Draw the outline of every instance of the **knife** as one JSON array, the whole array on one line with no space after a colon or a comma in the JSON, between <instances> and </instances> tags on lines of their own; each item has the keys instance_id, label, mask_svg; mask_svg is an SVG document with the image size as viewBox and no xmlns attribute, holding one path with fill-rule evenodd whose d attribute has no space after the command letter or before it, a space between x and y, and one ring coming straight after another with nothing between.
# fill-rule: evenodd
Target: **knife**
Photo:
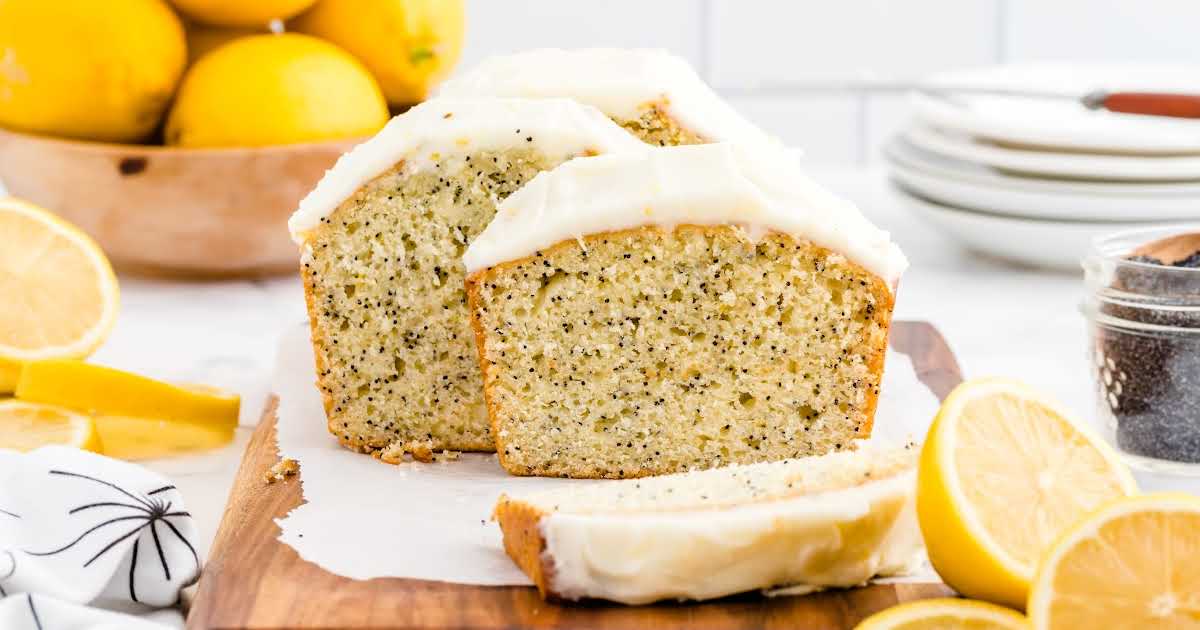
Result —
<instances>
[{"instance_id":1,"label":"knife","mask_svg":"<svg viewBox=\"0 0 1200 630\"><path fill-rule=\"evenodd\" d=\"M917 86L917 92L964 107L970 106L954 96L964 95L969 96L973 95L1064 100L1073 100L1089 110L1102 110L1120 113L1177 118L1200 119L1200 95L1183 93L1118 91L1096 90L1080 96L1070 94L1012 89L944 86Z\"/></svg>"}]
</instances>

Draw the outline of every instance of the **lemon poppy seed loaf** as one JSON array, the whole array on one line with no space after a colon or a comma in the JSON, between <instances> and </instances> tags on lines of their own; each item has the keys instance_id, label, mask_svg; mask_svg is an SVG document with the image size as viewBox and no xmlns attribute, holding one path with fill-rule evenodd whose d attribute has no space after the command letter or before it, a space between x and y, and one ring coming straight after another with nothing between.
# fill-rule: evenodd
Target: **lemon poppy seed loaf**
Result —
<instances>
[{"instance_id":1,"label":"lemon poppy seed loaf","mask_svg":"<svg viewBox=\"0 0 1200 630\"><path fill-rule=\"evenodd\" d=\"M907 261L884 232L870 224L856 209L808 180L778 154L723 143L576 159L540 175L503 203L496 217L465 253L468 292L491 420L502 466L518 475L623 478L824 454L870 434L882 372L896 282Z\"/></svg>"},{"instance_id":2,"label":"lemon poppy seed loaf","mask_svg":"<svg viewBox=\"0 0 1200 630\"><path fill-rule=\"evenodd\" d=\"M685 60L664 50L599 48L565 49L546 48L490 57L474 68L446 82L440 89L441 95L464 97L494 96L539 98L566 97L598 108L620 125L652 145L669 146L715 142L733 142L779 146L778 142L740 115L708 86Z\"/></svg>"},{"instance_id":3,"label":"lemon poppy seed loaf","mask_svg":"<svg viewBox=\"0 0 1200 630\"><path fill-rule=\"evenodd\" d=\"M708 599L755 589L786 586L807 590L860 585L875 576L908 572L921 561L923 547L914 507L916 447L879 447L815 457L560 489L524 496L502 496L495 509L508 555L533 580L544 597L559 599L602 598L635 605L663 599Z\"/></svg>"},{"instance_id":4,"label":"lemon poppy seed loaf","mask_svg":"<svg viewBox=\"0 0 1200 630\"><path fill-rule=\"evenodd\" d=\"M341 158L290 219L289 228L302 249L302 274L307 300L318 380L331 432L347 447L394 461L407 453L424 458L433 450L493 450L471 330L467 318L461 254L492 218L497 204L536 174L575 156L645 149L645 145L596 110L565 99L480 99L430 100L393 119L380 133Z\"/></svg>"}]
</instances>

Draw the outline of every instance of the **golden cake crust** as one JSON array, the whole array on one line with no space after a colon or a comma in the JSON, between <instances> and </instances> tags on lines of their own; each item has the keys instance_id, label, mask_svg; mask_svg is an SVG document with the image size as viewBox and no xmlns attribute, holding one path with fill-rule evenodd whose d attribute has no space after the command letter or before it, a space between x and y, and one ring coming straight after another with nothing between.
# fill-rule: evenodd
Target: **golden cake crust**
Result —
<instances>
[{"instance_id":1,"label":"golden cake crust","mask_svg":"<svg viewBox=\"0 0 1200 630\"><path fill-rule=\"evenodd\" d=\"M503 543L506 553L523 572L534 582L543 598L553 599L557 596L551 590L552 567L546 565L543 555L546 545L545 539L541 532L540 521L547 513L528 503L514 500L506 495L501 495L494 510L492 519L499 523L503 533Z\"/></svg>"},{"instance_id":2,"label":"golden cake crust","mask_svg":"<svg viewBox=\"0 0 1200 630\"><path fill-rule=\"evenodd\" d=\"M403 442L379 438L366 438L356 435L349 438L337 425L337 417L334 413L334 403L326 356L331 342L324 327L316 325L320 318L316 282L317 278L303 252L313 241L313 233L308 233L301 248L302 254L301 277L309 323L310 339L313 350L316 373L316 386L321 394L323 407L327 420L327 429L343 447L356 452L368 454L388 463L401 463L402 457L388 456L389 447L400 446L401 451L411 452L418 461L432 461L432 457L418 457L426 448L412 448L422 446L415 441ZM359 188L355 195L343 201L330 215L329 221L333 221L340 213L356 204L358 194L393 176L402 169L404 162L400 161ZM457 450L481 452L490 452L494 450L494 441L480 441L455 444Z\"/></svg>"}]
</instances>

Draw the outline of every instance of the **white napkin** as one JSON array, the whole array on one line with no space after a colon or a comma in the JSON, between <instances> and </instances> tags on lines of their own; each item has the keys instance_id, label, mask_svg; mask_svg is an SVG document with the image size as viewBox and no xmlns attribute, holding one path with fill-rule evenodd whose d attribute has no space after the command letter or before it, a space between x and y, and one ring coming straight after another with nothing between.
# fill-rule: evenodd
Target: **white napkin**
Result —
<instances>
[{"instance_id":1,"label":"white napkin","mask_svg":"<svg viewBox=\"0 0 1200 630\"><path fill-rule=\"evenodd\" d=\"M168 479L139 466L71 448L52 446L24 454L0 450L0 599L0 628L16 630L50 628L165 627L159 623L124 614L130 610L145 611L178 603L180 590L196 581L201 566L193 543L197 530L178 490Z\"/></svg>"}]
</instances>

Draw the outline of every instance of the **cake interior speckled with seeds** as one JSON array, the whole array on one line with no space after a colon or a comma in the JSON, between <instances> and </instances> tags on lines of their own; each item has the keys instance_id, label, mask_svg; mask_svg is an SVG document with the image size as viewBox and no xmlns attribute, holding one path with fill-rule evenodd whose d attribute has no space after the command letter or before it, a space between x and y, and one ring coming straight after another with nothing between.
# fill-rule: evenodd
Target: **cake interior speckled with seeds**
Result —
<instances>
[{"instance_id":1,"label":"cake interior speckled with seeds","mask_svg":"<svg viewBox=\"0 0 1200 630\"><path fill-rule=\"evenodd\" d=\"M565 99L480 99L432 99L395 118L381 133L342 158L289 222L295 239L302 245L302 277L306 291L317 374L330 430L344 446L395 462L407 455L428 461L436 450L494 450L467 313L461 254L492 218L497 204L538 173L578 155L645 150L645 145L596 110Z\"/></svg>"},{"instance_id":2,"label":"cake interior speckled with seeds","mask_svg":"<svg viewBox=\"0 0 1200 630\"><path fill-rule=\"evenodd\" d=\"M812 186L798 187L801 176L788 168L778 171L725 145L652 150L646 154L578 159L539 176L503 205L498 216L467 252L468 289L489 408L501 463L513 474L600 478L635 477L815 455L838 450L870 434L881 379L896 278L906 262L892 243L853 207Z\"/></svg>"}]
</instances>

